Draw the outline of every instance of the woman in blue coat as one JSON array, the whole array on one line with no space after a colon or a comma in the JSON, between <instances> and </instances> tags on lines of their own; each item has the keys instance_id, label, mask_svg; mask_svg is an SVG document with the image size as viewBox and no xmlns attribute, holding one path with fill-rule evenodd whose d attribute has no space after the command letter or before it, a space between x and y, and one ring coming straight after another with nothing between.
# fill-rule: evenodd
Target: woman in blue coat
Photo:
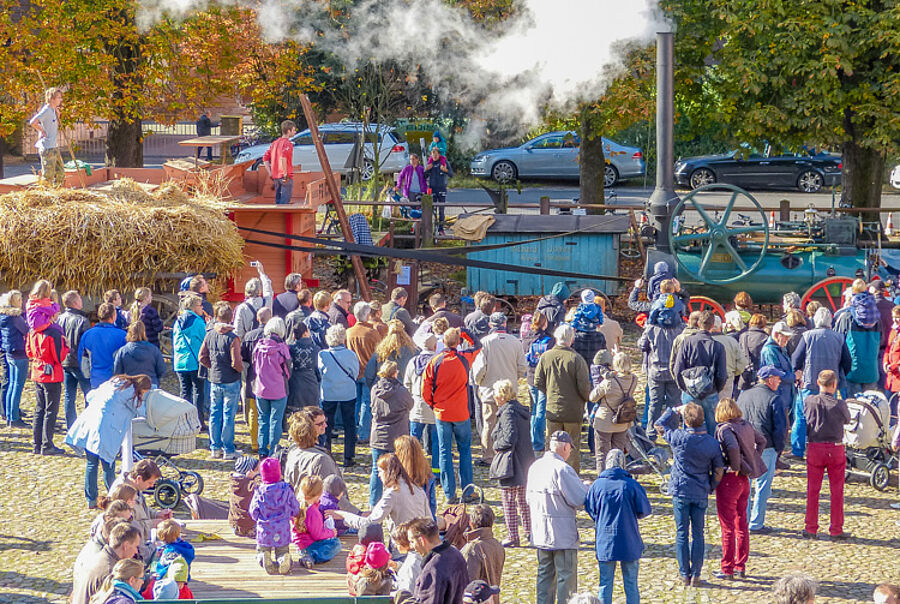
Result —
<instances>
[{"instance_id":1,"label":"woman in blue coat","mask_svg":"<svg viewBox=\"0 0 900 604\"><path fill-rule=\"evenodd\" d=\"M625 469L625 456L620 449L612 449L606 457L606 468L589 489L585 502L585 509L595 522L596 555L599 566L600 584L598 597L605 604L611 604L616 561L621 565L627 604L638 604L640 600L638 588L638 573L639 561L644 548L637 521L651 513L651 506L645 490Z\"/></svg>"},{"instance_id":2,"label":"woman in blue coat","mask_svg":"<svg viewBox=\"0 0 900 604\"><path fill-rule=\"evenodd\" d=\"M129 326L126 338L126 344L115 353L113 375L146 375L150 378L152 387L159 387L160 381L167 371L165 360L159 348L153 345L147 341L143 321L135 321Z\"/></svg>"},{"instance_id":3,"label":"woman in blue coat","mask_svg":"<svg viewBox=\"0 0 900 604\"><path fill-rule=\"evenodd\" d=\"M203 316L203 299L197 295L191 294L184 297L181 304L182 310L173 326L173 366L181 385L180 397L197 406L199 418L202 424L208 415L208 404L206 400L206 380L200 376L199 354L207 332L207 326Z\"/></svg>"},{"instance_id":4,"label":"woman in blue coat","mask_svg":"<svg viewBox=\"0 0 900 604\"><path fill-rule=\"evenodd\" d=\"M31 427L20 419L19 408L23 390L28 373L28 360L25 348L25 339L29 329L23 312L23 297L20 291L13 290L8 293L6 306L0 307L0 335L2 335L2 349L5 353L8 370L8 383L3 404L5 418L9 427L22 428Z\"/></svg>"},{"instance_id":5,"label":"woman in blue coat","mask_svg":"<svg viewBox=\"0 0 900 604\"><path fill-rule=\"evenodd\" d=\"M772 365L786 374L778 390L778 395L787 416L794 400L793 386L795 377L791 361L787 353L786 347L794 332L783 322L779 321L773 326L771 335L762 348L760 354L760 366Z\"/></svg>"},{"instance_id":6,"label":"woman in blue coat","mask_svg":"<svg viewBox=\"0 0 900 604\"><path fill-rule=\"evenodd\" d=\"M69 430L65 442L75 450L84 452L86 458L85 491L89 509L96 509L98 492L97 482L99 468L102 464L105 484L108 490L115 479L115 460L123 441L127 430L143 403L143 397L151 388L150 378L145 375L130 376L126 375L116 375L88 393L86 407Z\"/></svg>"}]
</instances>

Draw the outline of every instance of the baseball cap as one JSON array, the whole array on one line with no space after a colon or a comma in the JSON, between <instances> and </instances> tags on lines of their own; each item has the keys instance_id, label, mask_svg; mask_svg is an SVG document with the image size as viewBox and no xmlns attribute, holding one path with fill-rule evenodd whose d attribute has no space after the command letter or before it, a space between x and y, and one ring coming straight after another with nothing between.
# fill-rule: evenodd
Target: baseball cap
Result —
<instances>
[{"instance_id":1,"label":"baseball cap","mask_svg":"<svg viewBox=\"0 0 900 604\"><path fill-rule=\"evenodd\" d=\"M497 327L506 324L507 320L506 315L501 312L495 312L490 315L489 320L489 325Z\"/></svg>"},{"instance_id":2,"label":"baseball cap","mask_svg":"<svg viewBox=\"0 0 900 604\"><path fill-rule=\"evenodd\" d=\"M566 432L561 430L557 430L551 434L550 440L565 443L572 445L574 444L570 435Z\"/></svg>"},{"instance_id":3,"label":"baseball cap","mask_svg":"<svg viewBox=\"0 0 900 604\"><path fill-rule=\"evenodd\" d=\"M782 379L786 376L786 373L780 370L772 365L766 365L757 370L757 375L760 380L764 380L770 377L775 376Z\"/></svg>"},{"instance_id":4,"label":"baseball cap","mask_svg":"<svg viewBox=\"0 0 900 604\"><path fill-rule=\"evenodd\" d=\"M489 601L492 595L496 595L500 593L500 588L495 586L492 587L482 580L476 580L469 583L464 590L463 599L464 604L477 604Z\"/></svg>"},{"instance_id":5,"label":"baseball cap","mask_svg":"<svg viewBox=\"0 0 900 604\"><path fill-rule=\"evenodd\" d=\"M784 335L791 336L795 335L793 331L786 323L782 321L777 321L774 325L772 329L772 334L778 333Z\"/></svg>"}]
</instances>

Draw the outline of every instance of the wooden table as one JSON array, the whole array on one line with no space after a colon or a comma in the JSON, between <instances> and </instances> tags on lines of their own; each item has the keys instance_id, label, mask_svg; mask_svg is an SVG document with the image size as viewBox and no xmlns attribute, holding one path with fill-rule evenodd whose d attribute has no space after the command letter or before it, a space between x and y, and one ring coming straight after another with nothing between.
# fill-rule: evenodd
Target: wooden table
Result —
<instances>
[{"instance_id":1,"label":"wooden table","mask_svg":"<svg viewBox=\"0 0 900 604\"><path fill-rule=\"evenodd\" d=\"M253 539L235 536L227 520L186 520L185 538L193 544L196 555L191 567L191 579L189 586L198 600L203 599L217 600L228 598L250 599L255 598L277 598L329 602L324 598L339 598L336 602L352 600L348 594L345 563L347 554L357 541L356 535L342 538L342 551L332 560L308 570L297 565L297 550L294 544L290 545L294 566L290 575L269 575L259 565L256 558L256 545ZM197 536L201 533L205 535L215 534L223 539L197 542ZM372 599L373 604L378 604L379 599ZM390 602L386 597L382 602Z\"/></svg>"},{"instance_id":2,"label":"wooden table","mask_svg":"<svg viewBox=\"0 0 900 604\"><path fill-rule=\"evenodd\" d=\"M182 146L196 148L221 146L221 152L222 164L225 164L227 155L226 151L229 145L234 142L239 140L241 136L202 136L180 141L177 143ZM195 165L196 165L197 153L194 154Z\"/></svg>"}]
</instances>

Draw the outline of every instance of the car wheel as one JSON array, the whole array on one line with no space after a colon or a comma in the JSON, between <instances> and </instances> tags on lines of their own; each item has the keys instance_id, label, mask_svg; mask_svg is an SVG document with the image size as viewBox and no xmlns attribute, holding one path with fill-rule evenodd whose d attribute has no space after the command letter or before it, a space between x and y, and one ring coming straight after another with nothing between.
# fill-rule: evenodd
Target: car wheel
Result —
<instances>
[{"instance_id":1,"label":"car wheel","mask_svg":"<svg viewBox=\"0 0 900 604\"><path fill-rule=\"evenodd\" d=\"M617 184L619 179L619 175L615 167L611 165L607 164L605 167L604 176L604 187L607 188L613 187Z\"/></svg>"},{"instance_id":2,"label":"car wheel","mask_svg":"<svg viewBox=\"0 0 900 604\"><path fill-rule=\"evenodd\" d=\"M505 160L496 163L491 170L491 177L498 182L509 182L515 180L517 177L517 167L511 162Z\"/></svg>"},{"instance_id":3,"label":"car wheel","mask_svg":"<svg viewBox=\"0 0 900 604\"><path fill-rule=\"evenodd\" d=\"M372 179L375 173L375 167L373 162L369 160L365 160L362 167L361 172L361 177L363 181L368 181Z\"/></svg>"},{"instance_id":4,"label":"car wheel","mask_svg":"<svg viewBox=\"0 0 900 604\"><path fill-rule=\"evenodd\" d=\"M823 187L823 178L821 174L813 170L806 170L798 177L797 185L800 191L807 193L816 193Z\"/></svg>"},{"instance_id":5,"label":"car wheel","mask_svg":"<svg viewBox=\"0 0 900 604\"><path fill-rule=\"evenodd\" d=\"M690 180L691 187L693 190L702 186L712 184L716 182L716 176L709 168L699 168L691 173Z\"/></svg>"}]
</instances>

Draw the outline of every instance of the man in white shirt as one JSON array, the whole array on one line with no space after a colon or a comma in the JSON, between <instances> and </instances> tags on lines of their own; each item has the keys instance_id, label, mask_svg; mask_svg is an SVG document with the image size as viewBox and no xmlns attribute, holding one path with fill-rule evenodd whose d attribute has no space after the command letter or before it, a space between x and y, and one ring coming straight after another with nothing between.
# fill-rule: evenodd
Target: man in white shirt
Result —
<instances>
[{"instance_id":1,"label":"man in white shirt","mask_svg":"<svg viewBox=\"0 0 900 604\"><path fill-rule=\"evenodd\" d=\"M62 104L63 96L61 89L53 87L45 91L45 103L37 113L29 120L29 125L39 132L39 137L35 146L39 152L43 178L54 186L62 186L65 176L62 158L59 148L59 108Z\"/></svg>"}]
</instances>

